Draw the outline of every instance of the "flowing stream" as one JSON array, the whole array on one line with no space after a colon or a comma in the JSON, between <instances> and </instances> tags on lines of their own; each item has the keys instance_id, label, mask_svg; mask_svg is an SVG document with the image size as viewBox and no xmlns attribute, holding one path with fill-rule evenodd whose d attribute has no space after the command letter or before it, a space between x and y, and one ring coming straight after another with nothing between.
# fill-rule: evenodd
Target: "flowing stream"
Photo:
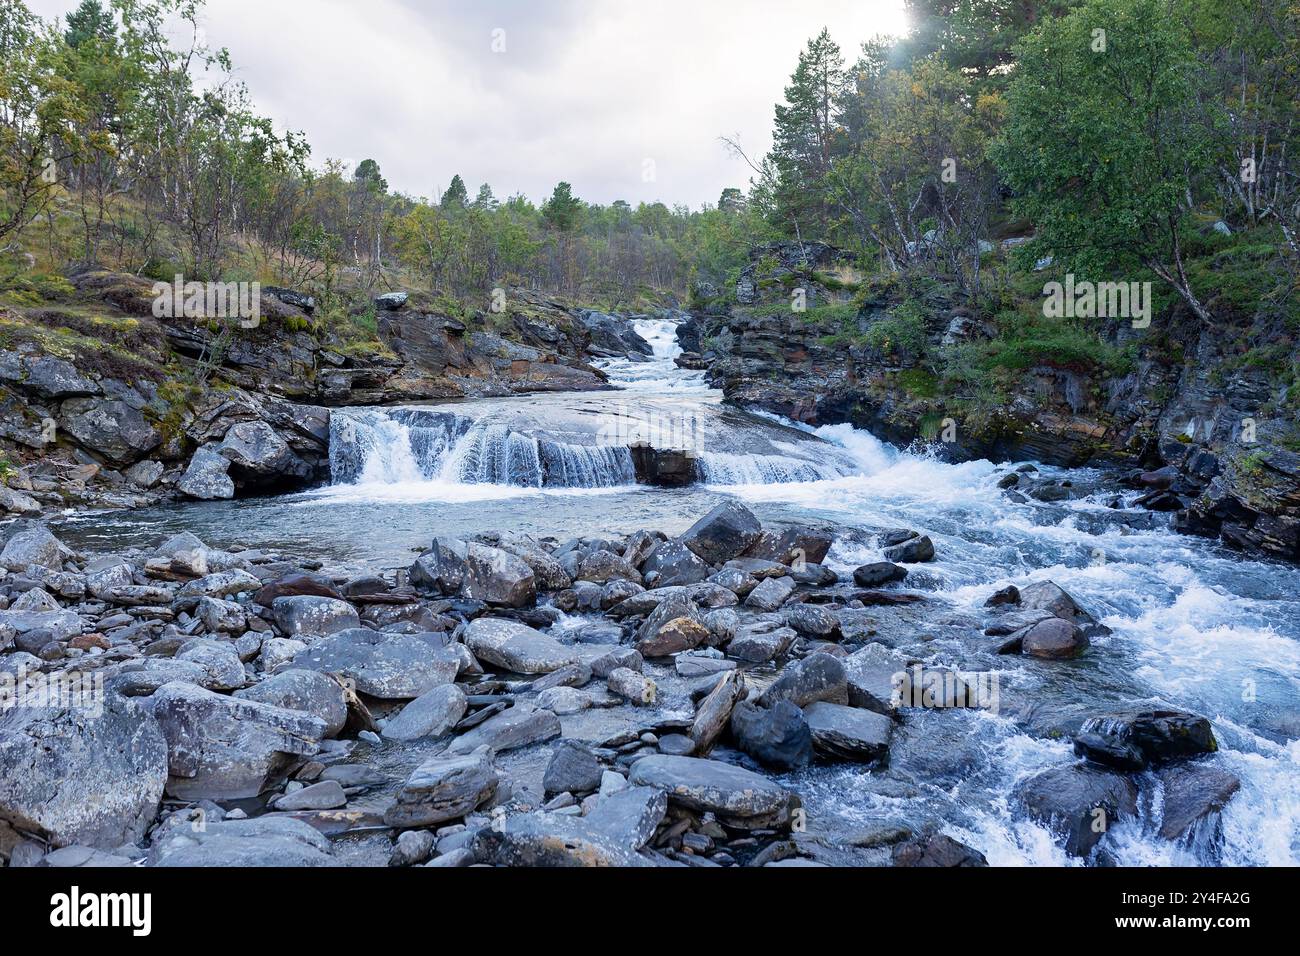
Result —
<instances>
[{"instance_id":1,"label":"flowing stream","mask_svg":"<svg viewBox=\"0 0 1300 956\"><path fill-rule=\"evenodd\" d=\"M938 560L915 569L906 586L934 597L900 647L923 647L936 661L999 674L998 711L920 711L896 734L889 767L819 766L781 778L802 794L812 828L835 838L887 822L939 822L947 833L981 850L993 864L1072 864L1046 829L1023 818L1011 795L1018 779L1071 760L1070 740L1028 735L1025 726L1066 713L1092 713L1128 703L1163 704L1203 714L1212 721L1221 751L1210 759L1240 778L1242 788L1222 812L1220 840L1207 832L1180 846L1156 837L1164 794L1154 773L1143 778L1140 817L1111 827L1113 860L1123 864L1295 865L1300 856L1300 568L1243 560L1207 541L1175 535L1154 515L1108 508L1100 495L1064 503L1011 503L995 485L1005 470L985 461L951 464L893 448L845 425L808 430L724 406L699 373L676 368L675 326L652 320L637 325L655 351L649 361L609 360L603 365L621 392L551 395L392 409L353 409L335 413L331 449L334 484L316 491L272 499L193 504L72 519L63 532L83 548L106 550L155 543L167 532L189 529L213 545L266 546L317 557L336 568L406 567L432 536L505 530L566 537L650 528L678 534L727 495L742 498L764 522L817 520L837 524L842 533L826 562L842 573L881 556L874 530L912 527L934 538ZM1111 629L1080 662L1050 663L993 655L998 639L982 636L983 602L1001 586L1053 579ZM630 446L646 442L693 451L704 483L677 490L636 485ZM1098 476L1085 470L1072 476L1084 485Z\"/></svg>"}]
</instances>

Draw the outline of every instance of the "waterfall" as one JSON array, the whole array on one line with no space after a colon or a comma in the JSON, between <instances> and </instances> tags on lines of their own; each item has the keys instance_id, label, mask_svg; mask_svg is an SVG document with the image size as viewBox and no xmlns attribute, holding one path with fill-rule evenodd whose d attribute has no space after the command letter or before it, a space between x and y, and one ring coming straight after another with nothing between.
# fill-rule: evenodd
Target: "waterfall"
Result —
<instances>
[{"instance_id":1,"label":"waterfall","mask_svg":"<svg viewBox=\"0 0 1300 956\"><path fill-rule=\"evenodd\" d=\"M699 457L698 466L702 481L707 484L731 485L781 484L832 479L845 476L845 471L831 464L820 464L781 455L753 455L706 452Z\"/></svg>"}]
</instances>

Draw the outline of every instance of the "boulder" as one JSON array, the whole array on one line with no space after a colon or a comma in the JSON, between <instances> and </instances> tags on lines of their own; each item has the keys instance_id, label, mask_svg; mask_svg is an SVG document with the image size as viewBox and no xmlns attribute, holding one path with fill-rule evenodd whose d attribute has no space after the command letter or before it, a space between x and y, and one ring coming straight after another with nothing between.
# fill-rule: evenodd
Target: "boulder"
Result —
<instances>
[{"instance_id":1,"label":"boulder","mask_svg":"<svg viewBox=\"0 0 1300 956\"><path fill-rule=\"evenodd\" d=\"M203 668L206 678L198 682L207 689L229 691L244 687L249 682L243 665L233 644L225 640L204 639L189 640L177 650L174 660L191 664L196 664Z\"/></svg>"},{"instance_id":2,"label":"boulder","mask_svg":"<svg viewBox=\"0 0 1300 956\"><path fill-rule=\"evenodd\" d=\"M1148 765L1159 766L1180 760L1215 753L1218 748L1210 722L1206 718L1190 713L1171 709L1122 711L1091 717L1085 720L1075 746L1089 758L1101 763L1113 765L1138 764L1124 769L1139 769Z\"/></svg>"},{"instance_id":3,"label":"boulder","mask_svg":"<svg viewBox=\"0 0 1300 956\"><path fill-rule=\"evenodd\" d=\"M842 660L848 686L848 702L850 706L865 708L892 717L901 703L901 690L903 682L907 680L907 659L880 644L869 645Z\"/></svg>"},{"instance_id":4,"label":"boulder","mask_svg":"<svg viewBox=\"0 0 1300 956\"><path fill-rule=\"evenodd\" d=\"M840 632L839 620L825 608L814 604L803 603L790 606L784 612L784 622L802 636L817 639L835 638Z\"/></svg>"},{"instance_id":5,"label":"boulder","mask_svg":"<svg viewBox=\"0 0 1300 956\"><path fill-rule=\"evenodd\" d=\"M201 500L215 500L232 499L235 495L235 483L229 475L230 461L212 447L204 446L194 453L185 471L177 483L177 489L189 497Z\"/></svg>"},{"instance_id":6,"label":"boulder","mask_svg":"<svg viewBox=\"0 0 1300 956\"><path fill-rule=\"evenodd\" d=\"M578 566L576 579L602 584L617 580L629 581L639 585L643 577L632 564L620 555L606 550L597 550L583 558Z\"/></svg>"},{"instance_id":7,"label":"boulder","mask_svg":"<svg viewBox=\"0 0 1300 956\"><path fill-rule=\"evenodd\" d=\"M726 648L728 655L738 660L754 663L766 663L774 660L786 652L797 636L793 629L779 626L772 621L762 621L752 625L743 626L729 643Z\"/></svg>"},{"instance_id":8,"label":"boulder","mask_svg":"<svg viewBox=\"0 0 1300 956\"><path fill-rule=\"evenodd\" d=\"M1164 794L1159 833L1162 838L1190 847L1194 845L1213 845L1218 842L1221 826L1220 813L1240 787L1240 780L1229 771L1202 763L1190 763L1166 767L1158 773Z\"/></svg>"},{"instance_id":9,"label":"boulder","mask_svg":"<svg viewBox=\"0 0 1300 956\"><path fill-rule=\"evenodd\" d=\"M102 707L0 707L0 822L43 836L54 846L80 844L105 850L140 841L157 812L167 777L167 745L158 723L139 704L110 692L102 695Z\"/></svg>"},{"instance_id":10,"label":"boulder","mask_svg":"<svg viewBox=\"0 0 1300 956\"><path fill-rule=\"evenodd\" d=\"M342 787L337 781L325 780L287 793L273 801L273 809L282 812L311 811L336 809L346 806L347 798Z\"/></svg>"},{"instance_id":11,"label":"boulder","mask_svg":"<svg viewBox=\"0 0 1300 956\"><path fill-rule=\"evenodd\" d=\"M834 540L833 534L823 529L796 526L777 530L765 530L746 550L743 556L774 561L788 565L822 564Z\"/></svg>"},{"instance_id":12,"label":"boulder","mask_svg":"<svg viewBox=\"0 0 1300 956\"><path fill-rule=\"evenodd\" d=\"M254 594L253 601L260 606L271 610L276 599L284 597L311 596L331 598L342 602L344 595L326 579L320 576L302 573L294 573L279 578L263 586Z\"/></svg>"},{"instance_id":13,"label":"boulder","mask_svg":"<svg viewBox=\"0 0 1300 956\"><path fill-rule=\"evenodd\" d=\"M848 679L843 663L829 654L815 653L799 661L793 662L783 669L777 680L768 686L758 698L758 704L767 707L779 701L786 700L801 708L820 701L843 705L848 703Z\"/></svg>"},{"instance_id":14,"label":"boulder","mask_svg":"<svg viewBox=\"0 0 1300 956\"><path fill-rule=\"evenodd\" d=\"M956 868L985 867L989 864L982 853L941 833L925 833L905 840L895 845L891 851L891 860L895 867Z\"/></svg>"},{"instance_id":15,"label":"boulder","mask_svg":"<svg viewBox=\"0 0 1300 956\"><path fill-rule=\"evenodd\" d=\"M706 754L729 723L734 707L744 698L746 691L743 679L735 670L724 673L718 680L712 690L700 703L690 730L690 737L697 753Z\"/></svg>"},{"instance_id":16,"label":"boulder","mask_svg":"<svg viewBox=\"0 0 1300 956\"><path fill-rule=\"evenodd\" d=\"M853 579L858 586L866 588L875 588L884 584L903 580L908 574L907 569L891 562L886 561L867 564L859 567L853 572Z\"/></svg>"},{"instance_id":17,"label":"boulder","mask_svg":"<svg viewBox=\"0 0 1300 956\"><path fill-rule=\"evenodd\" d=\"M150 866L191 868L304 867L336 866L329 838L305 822L286 816L268 815L245 819L203 820L201 825L185 819L185 814L176 814L154 834L148 857Z\"/></svg>"},{"instance_id":18,"label":"boulder","mask_svg":"<svg viewBox=\"0 0 1300 956\"><path fill-rule=\"evenodd\" d=\"M633 763L628 782L637 787L653 787L665 792L670 803L698 813L712 812L723 825L739 829L788 828L794 811L801 805L798 796L760 775L737 766L707 759L659 754L645 757Z\"/></svg>"},{"instance_id":19,"label":"boulder","mask_svg":"<svg viewBox=\"0 0 1300 956\"><path fill-rule=\"evenodd\" d=\"M1081 629L1069 621L1053 617L1035 624L1012 636L1012 641L1019 639L1021 650L1024 654L1043 659L1068 659L1076 657L1083 653L1090 645L1089 639Z\"/></svg>"},{"instance_id":20,"label":"boulder","mask_svg":"<svg viewBox=\"0 0 1300 956\"><path fill-rule=\"evenodd\" d=\"M562 740L556 747L543 777L543 785L546 796L567 792L578 795L596 791L600 786L604 770L592 749L575 740Z\"/></svg>"},{"instance_id":21,"label":"boulder","mask_svg":"<svg viewBox=\"0 0 1300 956\"><path fill-rule=\"evenodd\" d=\"M323 738L332 738L342 731L347 721L348 707L346 694L337 681L319 672L302 669L290 669L283 671L251 687L236 691L235 696L242 699L312 715L321 720L324 726Z\"/></svg>"},{"instance_id":22,"label":"boulder","mask_svg":"<svg viewBox=\"0 0 1300 956\"><path fill-rule=\"evenodd\" d=\"M67 551L58 539L42 525L34 525L10 535L0 553L0 568L13 572L23 571L30 565L37 565L55 571L61 571L63 559Z\"/></svg>"},{"instance_id":23,"label":"boulder","mask_svg":"<svg viewBox=\"0 0 1300 956\"><path fill-rule=\"evenodd\" d=\"M307 638L329 635L361 627L358 613L352 605L344 601L327 597L311 596L277 597L272 603L272 611L276 624L286 638Z\"/></svg>"},{"instance_id":24,"label":"boulder","mask_svg":"<svg viewBox=\"0 0 1300 956\"><path fill-rule=\"evenodd\" d=\"M409 741L425 738L437 738L449 733L464 716L468 705L464 692L456 684L447 684L432 689L405 706L397 715L389 719L383 730L383 736L392 740Z\"/></svg>"},{"instance_id":25,"label":"boulder","mask_svg":"<svg viewBox=\"0 0 1300 956\"><path fill-rule=\"evenodd\" d=\"M730 500L719 505L693 525L678 538L679 542L709 565L721 564L741 554L758 539L762 531L761 524L751 511L738 501Z\"/></svg>"},{"instance_id":26,"label":"boulder","mask_svg":"<svg viewBox=\"0 0 1300 956\"><path fill-rule=\"evenodd\" d=\"M804 712L811 734L813 747L819 755L832 759L868 762L887 758L894 722L888 717L873 711L820 701L805 706Z\"/></svg>"},{"instance_id":27,"label":"boulder","mask_svg":"<svg viewBox=\"0 0 1300 956\"><path fill-rule=\"evenodd\" d=\"M738 748L766 766L782 772L803 768L811 763L813 755L812 739L808 723L801 709L788 701L780 700L765 709L744 701L736 705L731 715L730 728Z\"/></svg>"},{"instance_id":28,"label":"boulder","mask_svg":"<svg viewBox=\"0 0 1300 956\"><path fill-rule=\"evenodd\" d=\"M788 577L779 578L764 578L759 584L747 597L744 602L746 606L765 611L774 611L781 607L793 592L795 587L794 581Z\"/></svg>"},{"instance_id":29,"label":"boulder","mask_svg":"<svg viewBox=\"0 0 1300 956\"><path fill-rule=\"evenodd\" d=\"M560 737L562 729L559 719L553 712L524 703L517 704L497 714L453 741L446 752L454 754L466 754L486 745L494 754L529 746Z\"/></svg>"},{"instance_id":30,"label":"boulder","mask_svg":"<svg viewBox=\"0 0 1300 956\"><path fill-rule=\"evenodd\" d=\"M385 811L384 820L390 826L408 828L433 826L463 817L491 799L496 791L499 781L490 750L484 747L467 753L434 757L419 766L412 774L397 794L395 802Z\"/></svg>"},{"instance_id":31,"label":"boulder","mask_svg":"<svg viewBox=\"0 0 1300 956\"><path fill-rule=\"evenodd\" d=\"M1066 592L1051 580L1036 582L1019 589L1019 606L1022 611L1045 611L1056 617L1069 621L1082 629L1087 637L1095 637L1107 635L1111 630L1097 622L1093 616L1086 611Z\"/></svg>"},{"instance_id":32,"label":"boulder","mask_svg":"<svg viewBox=\"0 0 1300 956\"><path fill-rule=\"evenodd\" d=\"M654 588L694 584L706 580L710 573L710 567L680 541L663 541L658 544L641 565L640 571L645 577L655 573Z\"/></svg>"},{"instance_id":33,"label":"boulder","mask_svg":"<svg viewBox=\"0 0 1300 956\"><path fill-rule=\"evenodd\" d=\"M59 420L62 429L80 445L96 453L112 464L120 466L129 465L150 452L161 443L162 437L148 422L140 411L123 401L97 398L76 398L63 402Z\"/></svg>"},{"instance_id":34,"label":"boulder","mask_svg":"<svg viewBox=\"0 0 1300 956\"><path fill-rule=\"evenodd\" d=\"M516 621L498 618L480 617L470 622L464 634L464 642L478 659L504 670L522 674L545 674L577 662L578 658L572 649L561 644L552 637Z\"/></svg>"},{"instance_id":35,"label":"boulder","mask_svg":"<svg viewBox=\"0 0 1300 956\"><path fill-rule=\"evenodd\" d=\"M293 667L340 675L352 681L358 692L386 700L409 700L417 698L435 687L453 682L460 670L460 656L454 650L436 645L418 636L361 629L345 630L317 641L293 657Z\"/></svg>"},{"instance_id":36,"label":"boulder","mask_svg":"<svg viewBox=\"0 0 1300 956\"><path fill-rule=\"evenodd\" d=\"M664 599L649 615L638 631L636 649L645 658L664 657L697 647L709 638L709 630L701 619L696 605L685 594Z\"/></svg>"},{"instance_id":37,"label":"boulder","mask_svg":"<svg viewBox=\"0 0 1300 956\"><path fill-rule=\"evenodd\" d=\"M935 558L935 550L932 540L927 536L918 536L884 549L883 553L886 560L890 562L908 564L929 562Z\"/></svg>"},{"instance_id":38,"label":"boulder","mask_svg":"<svg viewBox=\"0 0 1300 956\"><path fill-rule=\"evenodd\" d=\"M300 484L313 476L313 470L267 422L258 420L236 423L227 431L217 451L230 462L229 475L240 489L272 489Z\"/></svg>"},{"instance_id":39,"label":"boulder","mask_svg":"<svg viewBox=\"0 0 1300 956\"><path fill-rule=\"evenodd\" d=\"M321 719L306 713L235 697L226 697L187 683L172 682L159 688L152 697L151 708L169 748L167 792L181 800L233 800L257 796L298 758L315 754L327 727Z\"/></svg>"},{"instance_id":40,"label":"boulder","mask_svg":"<svg viewBox=\"0 0 1300 956\"><path fill-rule=\"evenodd\" d=\"M1046 770L1029 777L1017 787L1016 793L1031 817L1063 838L1066 852L1077 857L1087 857L1111 825L1137 814L1137 789L1130 780L1118 774L1084 765L1070 765Z\"/></svg>"},{"instance_id":41,"label":"boulder","mask_svg":"<svg viewBox=\"0 0 1300 956\"><path fill-rule=\"evenodd\" d=\"M409 579L413 585L447 595L455 595L499 606L521 608L535 603L537 591L536 579L530 567L518 557L504 550L479 543L449 538L436 538L430 551L421 556L410 569Z\"/></svg>"}]
</instances>

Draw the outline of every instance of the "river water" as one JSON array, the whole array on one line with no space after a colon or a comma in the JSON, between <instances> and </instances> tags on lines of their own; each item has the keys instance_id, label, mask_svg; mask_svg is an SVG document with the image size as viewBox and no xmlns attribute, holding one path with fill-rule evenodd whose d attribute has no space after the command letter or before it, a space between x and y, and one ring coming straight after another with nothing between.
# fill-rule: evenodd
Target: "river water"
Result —
<instances>
[{"instance_id":1,"label":"river water","mask_svg":"<svg viewBox=\"0 0 1300 956\"><path fill-rule=\"evenodd\" d=\"M338 569L407 567L433 536L508 530L558 537L651 529L677 534L727 496L740 497L764 522L815 521L835 524L842 533L826 562L843 573L881 556L872 531L909 526L934 538L938 560L915 570L907 586L933 594L925 619L899 648L937 662L999 674L999 712L939 710L916 713L896 736L889 768L865 770L849 765L817 767L781 778L802 794L811 824L832 838L883 823L936 823L998 865L1072 864L1046 829L1023 818L1011 796L1018 779L1072 759L1069 740L1028 734L1025 726L1067 713L1089 713L1132 702L1169 705L1208 716L1221 749L1211 760L1240 777L1241 789L1222 814L1222 841L1180 847L1155 837L1163 797L1154 774L1143 778L1141 817L1111 827L1112 859L1123 864L1295 865L1300 854L1300 568L1244 560L1210 542L1171 533L1158 516L1150 529L1128 526L1098 496L1065 503L1011 503L995 485L1008 468L983 461L954 464L890 447L846 425L807 430L725 407L700 373L677 369L674 325L645 321L637 328L655 349L651 361L611 360L604 367L621 392L541 396L404 409L349 410L336 415L332 444L335 484L312 492L276 498L186 505L70 518L60 532L84 549L105 551L155 543L167 533L189 529L214 546L270 547L315 557ZM991 654L999 639L981 635L982 604L995 589L1051 578L1113 631L1077 662L1040 662ZM708 483L682 490L635 486L622 442L670 433L698 454ZM1083 470L1072 476L1084 484L1098 476Z\"/></svg>"}]
</instances>

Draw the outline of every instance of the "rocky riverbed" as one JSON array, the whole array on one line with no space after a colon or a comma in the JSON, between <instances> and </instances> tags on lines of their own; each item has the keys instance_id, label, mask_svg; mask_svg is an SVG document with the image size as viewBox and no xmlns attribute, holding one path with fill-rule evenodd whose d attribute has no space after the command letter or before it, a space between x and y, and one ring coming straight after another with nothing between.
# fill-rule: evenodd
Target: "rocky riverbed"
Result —
<instances>
[{"instance_id":1,"label":"rocky riverbed","mask_svg":"<svg viewBox=\"0 0 1300 956\"><path fill-rule=\"evenodd\" d=\"M991 591L976 614L957 615L933 593L934 540L907 528L876 528L871 537L879 558L844 574L825 563L838 531L822 525L763 526L744 504L729 499L674 537L655 531L561 539L504 532L464 539L437 536L407 569L331 574L302 550L213 549L188 532L115 554L77 554L38 522L10 526L0 556L0 671L7 705L0 712L0 856L10 865L273 865L982 866L988 859L927 808L914 814L885 811L853 828L822 810L826 775L854 767L894 801L955 787L971 772L967 721L1011 721L1027 737L1065 743L1050 765L1020 775L1005 800L1066 859L1100 864L1112 859L1112 834L1140 825L1151 839L1207 854L1222 840L1221 815L1241 783L1216 757L1216 729L1205 716L1147 702L1104 699L1068 708L1022 688L1079 678L1087 660L1107 654L1108 629L1064 590L1044 579ZM960 633L964 654L942 639Z\"/></svg>"}]
</instances>

